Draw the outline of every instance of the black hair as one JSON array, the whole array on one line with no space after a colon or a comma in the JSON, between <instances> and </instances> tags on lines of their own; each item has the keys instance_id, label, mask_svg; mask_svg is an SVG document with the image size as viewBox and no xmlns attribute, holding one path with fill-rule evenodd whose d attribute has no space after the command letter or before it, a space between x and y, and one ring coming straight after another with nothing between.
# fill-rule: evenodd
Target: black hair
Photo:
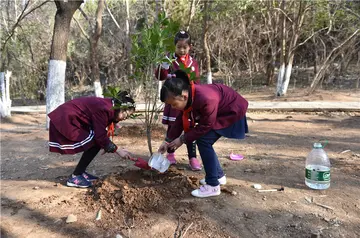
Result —
<instances>
[{"instance_id":1,"label":"black hair","mask_svg":"<svg viewBox=\"0 0 360 238\"><path fill-rule=\"evenodd\" d=\"M173 73L177 77L171 78L166 80L161 89L160 94L160 101L165 102L170 96L174 97L182 95L183 90L184 91L189 91L190 87L190 81L188 76L187 73L181 70L178 70Z\"/></svg>"},{"instance_id":2,"label":"black hair","mask_svg":"<svg viewBox=\"0 0 360 238\"><path fill-rule=\"evenodd\" d=\"M135 110L135 101L131 97L127 91L119 91L116 98L113 98L115 106L119 106L120 108L120 110L126 110L131 109Z\"/></svg>"},{"instance_id":3,"label":"black hair","mask_svg":"<svg viewBox=\"0 0 360 238\"><path fill-rule=\"evenodd\" d=\"M191 38L190 34L187 31L181 30L177 33L176 33L174 41L175 45L179 42L177 41L183 40L189 45L191 45Z\"/></svg>"}]
</instances>

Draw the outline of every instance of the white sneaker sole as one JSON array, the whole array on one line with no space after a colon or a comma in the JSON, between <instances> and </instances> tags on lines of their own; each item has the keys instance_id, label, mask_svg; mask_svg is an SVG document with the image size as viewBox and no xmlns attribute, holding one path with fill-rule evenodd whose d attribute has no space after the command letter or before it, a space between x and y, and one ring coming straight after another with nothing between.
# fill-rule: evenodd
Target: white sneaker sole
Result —
<instances>
[{"instance_id":1,"label":"white sneaker sole","mask_svg":"<svg viewBox=\"0 0 360 238\"><path fill-rule=\"evenodd\" d=\"M91 187L91 185L89 186L83 186L68 182L67 183L66 185L69 187L85 188L87 188Z\"/></svg>"},{"instance_id":2,"label":"white sneaker sole","mask_svg":"<svg viewBox=\"0 0 360 238\"><path fill-rule=\"evenodd\" d=\"M218 180L221 186L222 185L226 185L227 183L227 181L226 176L224 176L219 179ZM202 179L198 182L202 185L205 185L206 184L205 179Z\"/></svg>"},{"instance_id":3,"label":"white sneaker sole","mask_svg":"<svg viewBox=\"0 0 360 238\"><path fill-rule=\"evenodd\" d=\"M208 197L219 196L221 194L221 190L220 189L215 193L210 194L206 195L201 194L199 193L199 189L195 189L197 190L194 190L191 192L192 196L200 198L204 198Z\"/></svg>"}]
</instances>

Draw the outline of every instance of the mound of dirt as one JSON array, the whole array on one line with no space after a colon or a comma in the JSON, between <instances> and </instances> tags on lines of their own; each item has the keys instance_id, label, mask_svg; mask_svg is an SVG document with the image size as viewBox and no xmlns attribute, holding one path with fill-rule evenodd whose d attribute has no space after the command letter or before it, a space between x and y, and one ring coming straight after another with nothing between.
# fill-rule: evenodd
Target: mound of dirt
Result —
<instances>
[{"instance_id":1,"label":"mound of dirt","mask_svg":"<svg viewBox=\"0 0 360 238\"><path fill-rule=\"evenodd\" d=\"M153 212L163 214L170 213L179 207L173 205L178 203L179 199L190 197L190 192L199 186L198 179L192 176L187 176L181 171L171 167L166 173L161 174L154 171L132 170L123 173L110 175L102 180L95 183L92 190L86 200L88 204L95 210L101 209L104 216L111 216L112 220L118 220L123 221L129 219L143 220L149 214Z\"/></svg>"}]
</instances>

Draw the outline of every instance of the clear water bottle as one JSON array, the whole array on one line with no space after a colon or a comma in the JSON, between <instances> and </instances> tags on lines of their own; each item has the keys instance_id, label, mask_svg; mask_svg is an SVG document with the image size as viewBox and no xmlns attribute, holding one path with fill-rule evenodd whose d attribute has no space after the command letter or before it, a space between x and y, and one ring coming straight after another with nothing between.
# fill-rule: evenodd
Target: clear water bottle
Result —
<instances>
[{"instance_id":1,"label":"clear water bottle","mask_svg":"<svg viewBox=\"0 0 360 238\"><path fill-rule=\"evenodd\" d=\"M305 184L309 187L313 189L326 189L330 187L330 161L326 153L323 149L322 143L314 143L312 150L307 157L306 161Z\"/></svg>"}]
</instances>

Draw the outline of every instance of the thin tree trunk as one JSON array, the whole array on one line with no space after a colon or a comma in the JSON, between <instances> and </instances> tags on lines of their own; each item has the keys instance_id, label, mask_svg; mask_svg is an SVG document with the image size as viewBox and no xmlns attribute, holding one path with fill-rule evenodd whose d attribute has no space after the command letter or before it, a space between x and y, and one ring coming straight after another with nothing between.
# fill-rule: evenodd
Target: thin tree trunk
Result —
<instances>
[{"instance_id":1,"label":"thin tree trunk","mask_svg":"<svg viewBox=\"0 0 360 238\"><path fill-rule=\"evenodd\" d=\"M281 96L286 95L292 71L292 67L295 53L295 48L296 50L297 43L304 20L306 11L306 3L301 0L299 3L300 4L295 24L293 27L293 35L291 39L289 51L288 49L287 54L286 60L287 59L286 65L285 78L282 85L280 94Z\"/></svg>"},{"instance_id":2,"label":"thin tree trunk","mask_svg":"<svg viewBox=\"0 0 360 238\"><path fill-rule=\"evenodd\" d=\"M128 65L128 69L129 75L132 75L133 67L130 59L131 53L131 45L130 28L130 9L129 0L125 0L126 12L126 18L125 22L126 28L126 33L127 47L126 54L127 52Z\"/></svg>"},{"instance_id":3,"label":"thin tree trunk","mask_svg":"<svg viewBox=\"0 0 360 238\"><path fill-rule=\"evenodd\" d=\"M317 70L318 54L316 42L315 38L313 38L313 46L314 50L313 55L314 55L313 59L314 75L316 75L317 71Z\"/></svg>"},{"instance_id":4,"label":"thin tree trunk","mask_svg":"<svg viewBox=\"0 0 360 238\"><path fill-rule=\"evenodd\" d=\"M0 72L0 78L1 98L0 102L1 106L0 111L0 116L3 117L11 117L11 109L10 90L9 91L10 83L10 79L12 72L10 71L6 71L6 73L4 72Z\"/></svg>"},{"instance_id":5,"label":"thin tree trunk","mask_svg":"<svg viewBox=\"0 0 360 238\"><path fill-rule=\"evenodd\" d=\"M292 67L294 56L295 55L291 55L289 60L286 66L285 74L285 78L284 82L282 86L281 92L281 96L282 96L286 95L288 88L288 86L289 84L292 71Z\"/></svg>"},{"instance_id":6,"label":"thin tree trunk","mask_svg":"<svg viewBox=\"0 0 360 238\"><path fill-rule=\"evenodd\" d=\"M358 73L358 77L355 84L355 91L358 91L360 78L360 76ZM357 60L356 67L359 68L360 66L360 51L358 51L357 56Z\"/></svg>"},{"instance_id":7,"label":"thin tree trunk","mask_svg":"<svg viewBox=\"0 0 360 238\"><path fill-rule=\"evenodd\" d=\"M195 0L191 0L190 9L189 19L188 20L186 29L187 31L189 30L192 19L194 17L195 13Z\"/></svg>"},{"instance_id":8,"label":"thin tree trunk","mask_svg":"<svg viewBox=\"0 0 360 238\"><path fill-rule=\"evenodd\" d=\"M0 109L0 117L6 117L6 107L5 102L6 98L5 91L5 74L4 72L0 72L0 88L1 92Z\"/></svg>"},{"instance_id":9,"label":"thin tree trunk","mask_svg":"<svg viewBox=\"0 0 360 238\"><path fill-rule=\"evenodd\" d=\"M276 94L277 96L281 96L281 90L284 78L285 72L285 64L286 44L286 19L284 14L282 14L281 37L281 45L280 62L280 66L278 74L277 85L277 89ZM285 8L285 0L282 0L281 7L282 10L286 9Z\"/></svg>"},{"instance_id":10,"label":"thin tree trunk","mask_svg":"<svg viewBox=\"0 0 360 238\"><path fill-rule=\"evenodd\" d=\"M209 0L205 0L204 3L204 10L205 14L203 24L204 31L203 36L203 44L204 52L206 60L207 81L208 84L212 84L212 80L211 63L211 59L210 52L207 41L208 36L209 24L209 4L210 4Z\"/></svg>"},{"instance_id":11,"label":"thin tree trunk","mask_svg":"<svg viewBox=\"0 0 360 238\"><path fill-rule=\"evenodd\" d=\"M51 51L49 63L48 77L47 81L46 106L47 115L48 114L65 101L65 74L66 66L67 48L68 40L70 29L70 23L73 15L75 11L79 8L83 1L72 1L64 2L59 0L55 2L57 10L55 17L54 31L52 39ZM49 118L47 118L46 128L49 129Z\"/></svg>"},{"instance_id":12,"label":"thin tree trunk","mask_svg":"<svg viewBox=\"0 0 360 238\"><path fill-rule=\"evenodd\" d=\"M91 77L94 83L95 95L97 97L103 97L103 93L101 84L100 79L99 61L98 58L98 44L102 31L102 17L105 5L103 0L99 0L97 9L96 14L96 21L94 33L93 33L91 41L90 52L91 68L92 70Z\"/></svg>"},{"instance_id":13,"label":"thin tree trunk","mask_svg":"<svg viewBox=\"0 0 360 238\"><path fill-rule=\"evenodd\" d=\"M156 13L156 17L157 19L160 13L161 7L161 1L157 0L156 1L156 9L155 7ZM160 99L161 86L162 88L163 82L159 80L158 81L158 91L157 89L158 96ZM157 78L160 78L160 70L161 70L159 67L159 76L158 74ZM150 132L151 134L151 129Z\"/></svg>"}]
</instances>

